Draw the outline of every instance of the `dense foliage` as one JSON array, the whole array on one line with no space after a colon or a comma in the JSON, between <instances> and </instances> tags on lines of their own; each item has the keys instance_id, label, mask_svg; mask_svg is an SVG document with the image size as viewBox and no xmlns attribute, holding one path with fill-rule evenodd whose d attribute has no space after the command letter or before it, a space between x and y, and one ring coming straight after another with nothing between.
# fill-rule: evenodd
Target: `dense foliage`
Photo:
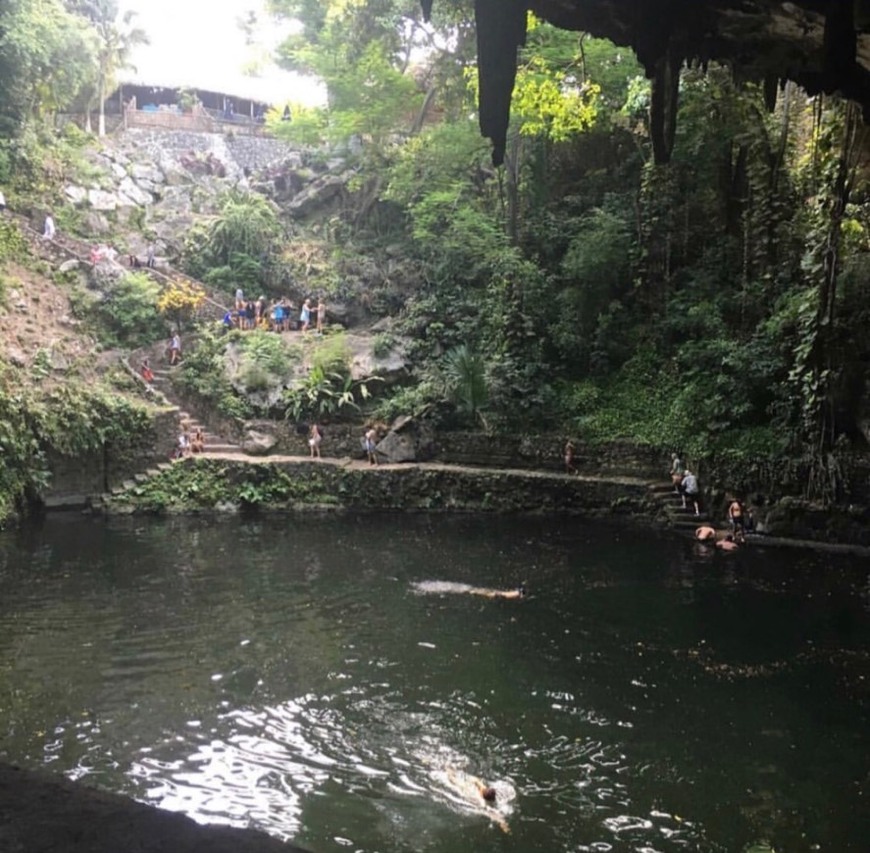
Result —
<instances>
[{"instance_id":1,"label":"dense foliage","mask_svg":"<svg viewBox=\"0 0 870 853\"><path fill-rule=\"evenodd\" d=\"M810 98L791 84L781 87L773 110L765 93L716 66L682 69L676 145L669 166L651 162L648 84L631 52L582 34L563 32L530 17L528 41L521 54L504 168L495 169L477 127L472 2L442 4L432 25L422 24L417 0L271 0L272 11L300 22L279 53L284 66L319 76L328 91L328 106L268 119L274 133L331 148L305 154L312 159L340 152L354 172L329 222L295 226L291 241L275 207L255 192L222 197L216 214L190 232L184 259L192 274L228 290L274 294L295 278L343 300L344 268L384 270L360 300L370 312L399 315L389 334L407 338L416 373L414 385L393 391L379 403L381 416L452 408L457 421L494 430L555 430L592 442L621 439L687 452L694 461L715 457L746 468L764 460L800 460L811 496L841 498L848 452L866 450L869 417L867 337L870 205L867 184L868 140L856 110L835 98ZM34 143L54 110L97 101L139 35L110 0L9 0L0 11L0 181L38 182ZM243 339L206 337L184 365L184 382L230 417L254 412L237 390L260 388L280 372L274 359L287 357L258 334ZM322 364L281 404L292 417L312 416L365 402L345 370ZM132 278L100 312L118 343L137 343L124 318L153 310L146 284ZM396 257L416 271L415 287L389 288ZM226 342L234 342L241 361L234 385L226 378Z\"/></svg>"},{"instance_id":2,"label":"dense foliage","mask_svg":"<svg viewBox=\"0 0 870 853\"><path fill-rule=\"evenodd\" d=\"M406 301L399 330L412 337L419 382L382 405L384 416L446 398L483 415L490 428L560 429L588 440L625 439L688 451L695 460L717 455L747 466L760 458L802 459L811 472L808 493L832 499L841 490L844 449L865 447L868 344L860 332L868 310L865 269L870 258L864 168L869 151L854 110L835 100L810 99L790 84L782 88L773 111L758 87L737 84L725 68L683 69L675 156L667 167L652 163L648 121L649 89L629 51L530 19L528 43L521 56L504 169L493 172L475 126L463 3L426 31L404 1L306 3L285 1L272 4L303 19L303 31L283 48L287 65L320 72L330 92L329 122L337 126L361 105L342 97L344 82L323 69L337 44L357 59L379 50L379 68L416 79L431 120L409 123L407 112L393 111L391 136L356 126L365 143L360 161L360 193L346 207L344 240L402 245L419 265L423 286ZM400 208L386 233L378 205ZM363 85L363 65L336 65Z\"/></svg>"}]
</instances>

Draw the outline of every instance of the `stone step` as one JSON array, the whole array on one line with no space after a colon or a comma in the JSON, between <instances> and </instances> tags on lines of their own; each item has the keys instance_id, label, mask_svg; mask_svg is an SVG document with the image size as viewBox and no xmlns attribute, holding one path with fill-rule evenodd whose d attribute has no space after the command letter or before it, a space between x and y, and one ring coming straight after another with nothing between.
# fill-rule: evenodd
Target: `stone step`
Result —
<instances>
[{"instance_id":1,"label":"stone step","mask_svg":"<svg viewBox=\"0 0 870 853\"><path fill-rule=\"evenodd\" d=\"M667 521L672 527L687 528L693 529L699 527L703 524L710 524L710 518L703 512L699 515L688 515L681 518L672 518Z\"/></svg>"},{"instance_id":2,"label":"stone step","mask_svg":"<svg viewBox=\"0 0 870 853\"><path fill-rule=\"evenodd\" d=\"M234 453L243 454L243 450L240 446L231 444L214 444L206 443L204 447L204 452L209 453Z\"/></svg>"},{"instance_id":3,"label":"stone step","mask_svg":"<svg viewBox=\"0 0 870 853\"><path fill-rule=\"evenodd\" d=\"M655 493L673 491L673 486L672 482L658 481L647 483L648 490Z\"/></svg>"},{"instance_id":4,"label":"stone step","mask_svg":"<svg viewBox=\"0 0 870 853\"><path fill-rule=\"evenodd\" d=\"M144 473L138 473L134 475L134 479L137 484L142 484L146 482L149 478L148 474Z\"/></svg>"},{"instance_id":5,"label":"stone step","mask_svg":"<svg viewBox=\"0 0 870 853\"><path fill-rule=\"evenodd\" d=\"M690 505L684 508L682 505L678 504L673 506L665 506L664 509L669 516L674 517L690 516L694 517L694 508ZM703 510L700 514L707 515Z\"/></svg>"},{"instance_id":6,"label":"stone step","mask_svg":"<svg viewBox=\"0 0 870 853\"><path fill-rule=\"evenodd\" d=\"M159 472L162 472L170 469L172 466L170 462L161 462L156 467Z\"/></svg>"},{"instance_id":7,"label":"stone step","mask_svg":"<svg viewBox=\"0 0 870 853\"><path fill-rule=\"evenodd\" d=\"M122 486L124 491L134 488L137 484L134 478L129 480L122 481Z\"/></svg>"},{"instance_id":8,"label":"stone step","mask_svg":"<svg viewBox=\"0 0 870 853\"><path fill-rule=\"evenodd\" d=\"M146 477L149 478L157 476L162 472L158 467L148 469L145 473Z\"/></svg>"}]
</instances>

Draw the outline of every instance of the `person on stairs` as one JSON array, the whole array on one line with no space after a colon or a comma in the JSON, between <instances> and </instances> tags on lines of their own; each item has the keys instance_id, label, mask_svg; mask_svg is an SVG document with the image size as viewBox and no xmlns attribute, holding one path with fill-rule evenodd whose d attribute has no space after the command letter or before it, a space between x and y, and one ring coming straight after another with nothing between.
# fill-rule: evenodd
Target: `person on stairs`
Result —
<instances>
[{"instance_id":1,"label":"person on stairs","mask_svg":"<svg viewBox=\"0 0 870 853\"><path fill-rule=\"evenodd\" d=\"M685 471L685 466L678 453L672 453L672 461L670 471L670 475L674 490L678 494L680 494L681 485Z\"/></svg>"},{"instance_id":2,"label":"person on stairs","mask_svg":"<svg viewBox=\"0 0 870 853\"><path fill-rule=\"evenodd\" d=\"M177 331L173 333L169 346L169 361L170 365L174 365L178 364L181 358L181 344L180 337Z\"/></svg>"},{"instance_id":3,"label":"person on stairs","mask_svg":"<svg viewBox=\"0 0 870 853\"><path fill-rule=\"evenodd\" d=\"M43 238L47 240L53 240L56 235L56 227L51 212L48 212L45 217L44 224Z\"/></svg>"},{"instance_id":4,"label":"person on stairs","mask_svg":"<svg viewBox=\"0 0 870 853\"><path fill-rule=\"evenodd\" d=\"M682 493L682 505L683 509L687 509L687 501L691 501L693 505L695 517L700 515L699 506L699 488L696 476L687 468L686 469L681 483Z\"/></svg>"}]
</instances>

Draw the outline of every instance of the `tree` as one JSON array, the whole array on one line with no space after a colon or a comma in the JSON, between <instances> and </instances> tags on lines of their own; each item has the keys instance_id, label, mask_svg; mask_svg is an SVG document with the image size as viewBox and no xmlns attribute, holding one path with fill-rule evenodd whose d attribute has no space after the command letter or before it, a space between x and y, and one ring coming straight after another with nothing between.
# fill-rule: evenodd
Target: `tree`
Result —
<instances>
[{"instance_id":1,"label":"tree","mask_svg":"<svg viewBox=\"0 0 870 853\"><path fill-rule=\"evenodd\" d=\"M28 119L58 110L71 102L93 79L97 45L94 31L80 16L70 13L60 0L7 0L0 8L0 78L4 82L0 88L0 133L15 135Z\"/></svg>"},{"instance_id":2,"label":"tree","mask_svg":"<svg viewBox=\"0 0 870 853\"><path fill-rule=\"evenodd\" d=\"M79 0L78 5L82 13L92 24L96 33L98 42L97 53L97 78L96 95L99 111L98 135L105 136L105 100L115 87L115 77L118 71L130 67L130 54L135 46L149 43L148 37L143 29L133 26L133 21L136 16L135 10L128 10L119 17L119 8L117 0ZM90 104L86 120L90 130Z\"/></svg>"},{"instance_id":3,"label":"tree","mask_svg":"<svg viewBox=\"0 0 870 853\"><path fill-rule=\"evenodd\" d=\"M396 132L419 132L440 93L444 104L453 103L455 112L457 91L461 102L466 102L462 71L472 60L472 18L468 2L456 4L437 28L422 23L418 0L371 0L349 3L344 0L274 0L270 5L275 13L300 20L303 29L280 46L277 59L282 66L317 77L324 82L328 95L329 135L338 140L356 134L378 146ZM281 129L284 134L295 134L292 124Z\"/></svg>"}]
</instances>

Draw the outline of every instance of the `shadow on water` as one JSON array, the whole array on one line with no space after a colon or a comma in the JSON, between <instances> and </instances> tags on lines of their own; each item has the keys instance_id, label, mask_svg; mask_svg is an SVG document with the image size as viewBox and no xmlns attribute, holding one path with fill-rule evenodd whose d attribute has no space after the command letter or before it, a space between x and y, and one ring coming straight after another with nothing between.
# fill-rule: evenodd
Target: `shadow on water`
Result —
<instances>
[{"instance_id":1,"label":"shadow on water","mask_svg":"<svg viewBox=\"0 0 870 853\"><path fill-rule=\"evenodd\" d=\"M866 815L870 622L867 567L856 559L751 549L732 555L706 553L672 535L563 520L383 515L102 521L62 518L0 537L0 720L4 758L35 767L44 765L205 821L255 826L314 850L407 851L740 851L764 840L780 850L863 850L869 827ZM465 594L471 588L513 590L527 580L530 596L512 602ZM493 806L478 796L475 778L497 789Z\"/></svg>"}]
</instances>

